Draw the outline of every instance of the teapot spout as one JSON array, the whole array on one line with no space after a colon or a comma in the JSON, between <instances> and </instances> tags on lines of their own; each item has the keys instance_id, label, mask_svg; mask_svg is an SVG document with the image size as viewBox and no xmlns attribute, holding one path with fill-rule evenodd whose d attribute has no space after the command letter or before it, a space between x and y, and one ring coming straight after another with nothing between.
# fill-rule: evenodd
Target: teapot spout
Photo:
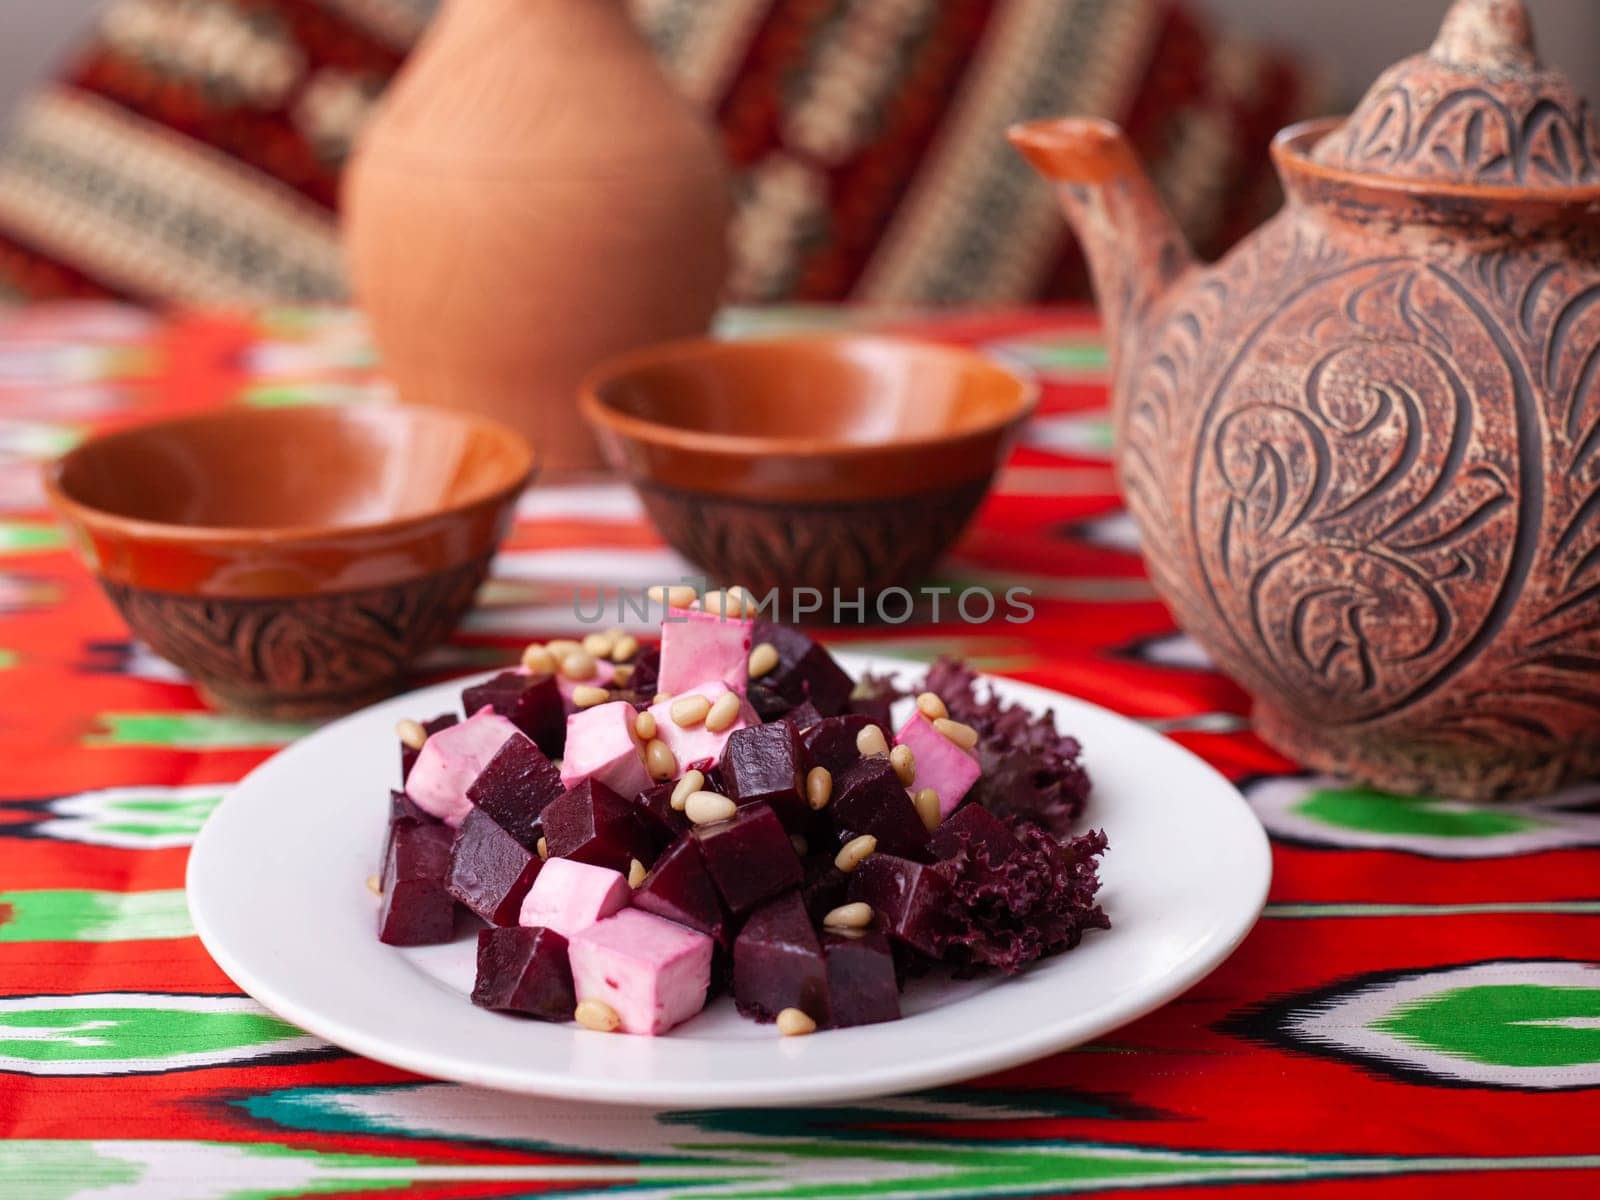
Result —
<instances>
[{"instance_id":1,"label":"teapot spout","mask_svg":"<svg viewBox=\"0 0 1600 1200\"><path fill-rule=\"evenodd\" d=\"M1007 136L1039 173L1056 186L1058 200L1087 257L1093 286L1114 352L1142 312L1192 266L1194 259L1189 244L1147 177L1122 131L1110 122L1095 118L1060 118L1011 126Z\"/></svg>"}]
</instances>

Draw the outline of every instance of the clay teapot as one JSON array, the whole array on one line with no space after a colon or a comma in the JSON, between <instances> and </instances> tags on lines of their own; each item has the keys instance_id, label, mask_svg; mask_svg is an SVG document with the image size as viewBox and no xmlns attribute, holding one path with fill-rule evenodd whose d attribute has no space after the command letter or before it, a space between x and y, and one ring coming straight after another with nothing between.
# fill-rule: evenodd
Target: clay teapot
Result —
<instances>
[{"instance_id":1,"label":"clay teapot","mask_svg":"<svg viewBox=\"0 0 1600 1200\"><path fill-rule=\"evenodd\" d=\"M1391 67L1348 118L1305 123L1280 132L1272 150L1288 199L1279 214L1214 265L1196 263L1119 130L1100 120L1062 119L1017 126L1010 138L1051 182L1084 248L1112 343L1116 433L1122 482L1154 583L1183 626L1255 698L1255 727L1269 743L1306 764L1391 790L1478 799L1544 792L1600 768L1600 135L1585 103L1559 73L1539 65L1525 8L1518 0L1457 0L1430 50Z\"/></svg>"}]
</instances>

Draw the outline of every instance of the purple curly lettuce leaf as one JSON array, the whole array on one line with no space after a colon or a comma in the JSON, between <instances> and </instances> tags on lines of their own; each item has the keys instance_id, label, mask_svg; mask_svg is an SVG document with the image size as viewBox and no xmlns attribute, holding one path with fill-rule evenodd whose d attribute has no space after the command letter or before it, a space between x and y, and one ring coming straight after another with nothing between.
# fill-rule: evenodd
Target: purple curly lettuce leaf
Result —
<instances>
[{"instance_id":1,"label":"purple curly lettuce leaf","mask_svg":"<svg viewBox=\"0 0 1600 1200\"><path fill-rule=\"evenodd\" d=\"M1075 738L1057 732L1053 713L1038 714L1000 699L988 688L980 696L976 673L963 662L941 658L930 667L923 687L941 697L953 718L970 726L980 734L976 752L983 773L969 795L1016 829L1025 824L1035 824L1064 844L1071 841L1073 826L1085 808L1091 784L1081 760L1081 745Z\"/></svg>"},{"instance_id":2,"label":"purple curly lettuce leaf","mask_svg":"<svg viewBox=\"0 0 1600 1200\"><path fill-rule=\"evenodd\" d=\"M1099 887L1097 861L1108 845L1103 831L1095 830L1061 843L1038 826L1024 822L1016 828L1017 847L997 860L990 847L964 831L957 834L958 849L931 868L949 883L958 902L942 956L960 978L991 968L1012 975L1043 956L1074 948L1087 930L1110 928L1110 920L1094 899Z\"/></svg>"}]
</instances>

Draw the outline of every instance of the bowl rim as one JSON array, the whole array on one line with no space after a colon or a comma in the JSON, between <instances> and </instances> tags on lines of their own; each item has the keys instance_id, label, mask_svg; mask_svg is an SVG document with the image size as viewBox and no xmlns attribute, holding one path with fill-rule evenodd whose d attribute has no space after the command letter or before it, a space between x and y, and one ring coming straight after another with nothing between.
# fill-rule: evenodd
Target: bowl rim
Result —
<instances>
[{"instance_id":1,"label":"bowl rim","mask_svg":"<svg viewBox=\"0 0 1600 1200\"><path fill-rule=\"evenodd\" d=\"M155 542L248 546L316 541L360 535L388 534L419 527L515 497L528 487L540 468L537 452L527 439L507 425L476 413L427 405L315 403L276 408L225 407L206 412L146 421L91 436L45 465L43 480L48 500L58 513L87 527L116 530L134 539ZM520 468L502 484L451 503L394 518L309 525L257 526L225 526L173 523L120 514L77 498L65 488L62 477L69 464L94 448L148 434L152 430L189 429L222 422L251 421L269 423L290 413L329 416L338 420L370 424L379 418L475 428L507 444L520 458Z\"/></svg>"},{"instance_id":2,"label":"bowl rim","mask_svg":"<svg viewBox=\"0 0 1600 1200\"><path fill-rule=\"evenodd\" d=\"M747 337L698 336L657 343L612 356L587 372L580 385L579 408L588 423L643 442L699 452L742 456L855 458L881 455L886 451L930 449L994 435L1016 426L1036 411L1040 390L1037 380L975 349L905 334L840 332L812 333L803 332ZM877 441L856 441L825 437L791 437L699 431L653 421L617 410L600 397L601 386L638 370L737 351L798 343L833 351L845 346L875 346L931 358L954 359L990 372L1013 385L1013 402L1008 412L964 428Z\"/></svg>"}]
</instances>

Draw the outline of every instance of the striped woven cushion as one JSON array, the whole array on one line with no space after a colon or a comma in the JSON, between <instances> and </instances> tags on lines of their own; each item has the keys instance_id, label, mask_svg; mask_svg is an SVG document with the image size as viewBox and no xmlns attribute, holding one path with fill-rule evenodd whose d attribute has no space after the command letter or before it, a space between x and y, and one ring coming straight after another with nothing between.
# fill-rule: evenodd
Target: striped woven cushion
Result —
<instances>
[{"instance_id":1,"label":"striped woven cushion","mask_svg":"<svg viewBox=\"0 0 1600 1200\"><path fill-rule=\"evenodd\" d=\"M897 304L1010 302L1081 291L1082 277L1046 187L1034 180L1000 134L1012 120L1070 111L1103 114L1128 124L1165 193L1201 248L1214 250L1261 215L1273 195L1263 147L1272 131L1310 107L1306 76L1289 60L1208 32L1180 5L1159 0L629 0L635 16L677 80L720 124L739 190L732 300L860 300ZM336 233L337 176L355 135L428 18L433 0L111 0L97 33L62 80L34 98L0 146L0 296L112 295L153 302L250 303L337 301L346 295Z\"/></svg>"}]
</instances>

